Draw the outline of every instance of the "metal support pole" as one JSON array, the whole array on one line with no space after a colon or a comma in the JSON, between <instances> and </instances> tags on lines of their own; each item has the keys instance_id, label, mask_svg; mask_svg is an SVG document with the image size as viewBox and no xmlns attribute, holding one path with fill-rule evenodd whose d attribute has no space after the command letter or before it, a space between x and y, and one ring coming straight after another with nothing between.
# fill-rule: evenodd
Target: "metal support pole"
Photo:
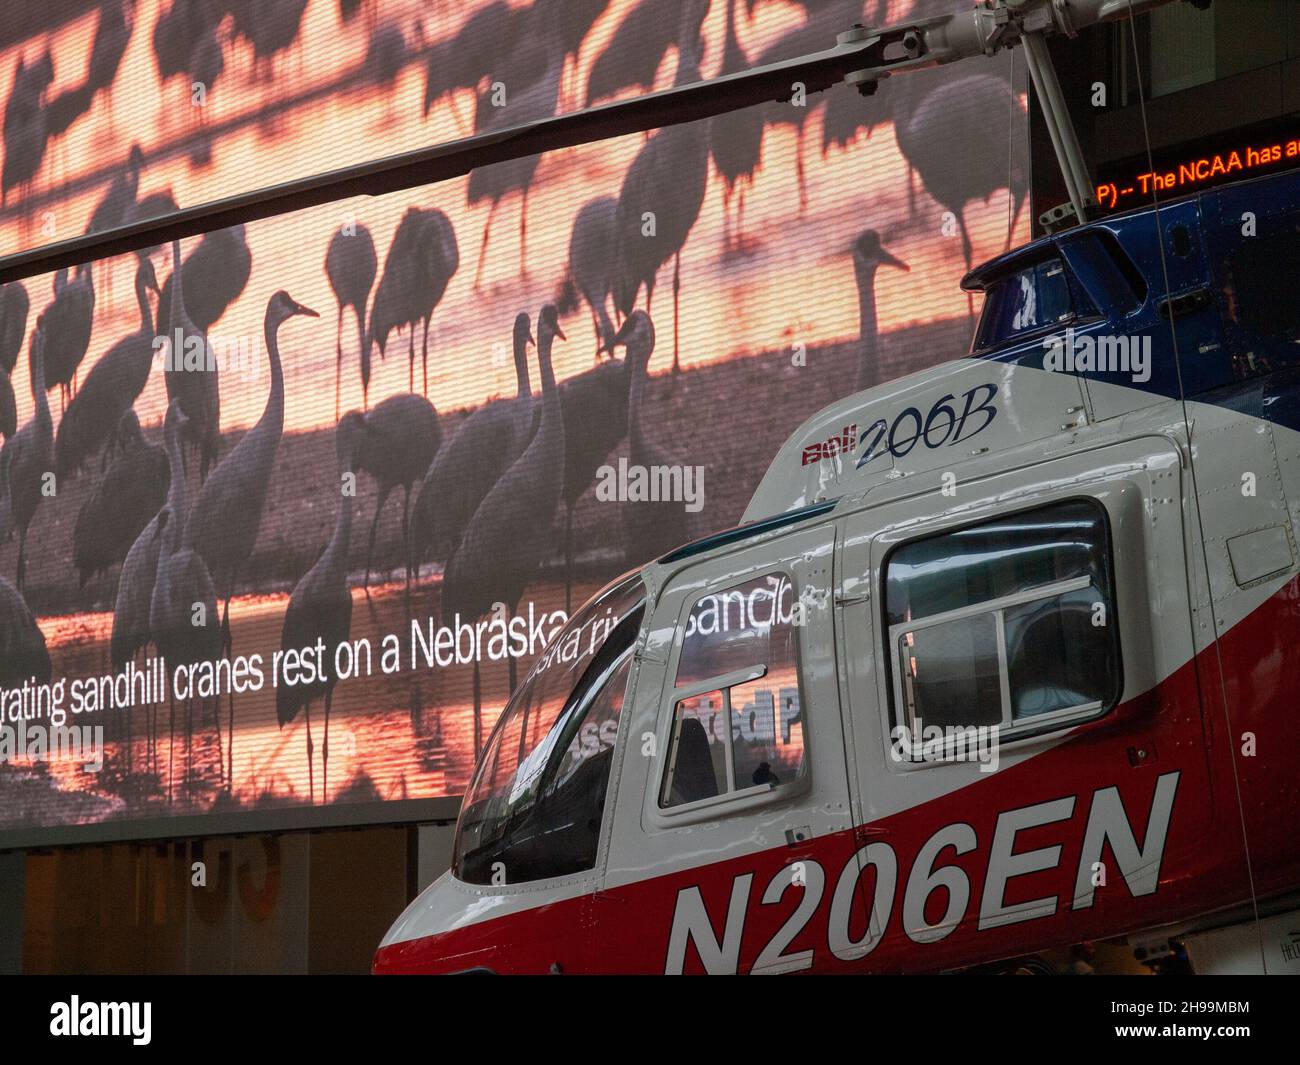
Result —
<instances>
[{"instance_id":1,"label":"metal support pole","mask_svg":"<svg viewBox=\"0 0 1300 1065\"><path fill-rule=\"evenodd\" d=\"M1024 32L1021 38L1024 44L1029 71L1077 220L1081 222L1088 220L1088 211L1098 205L1073 124L1064 100L1045 40L1040 32Z\"/></svg>"}]
</instances>

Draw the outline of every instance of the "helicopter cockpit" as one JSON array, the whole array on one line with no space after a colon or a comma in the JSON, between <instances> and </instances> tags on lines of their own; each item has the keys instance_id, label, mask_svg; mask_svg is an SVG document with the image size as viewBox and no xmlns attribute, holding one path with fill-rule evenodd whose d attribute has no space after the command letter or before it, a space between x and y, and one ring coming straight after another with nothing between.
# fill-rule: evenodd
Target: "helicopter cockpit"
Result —
<instances>
[{"instance_id":1,"label":"helicopter cockpit","mask_svg":"<svg viewBox=\"0 0 1300 1065\"><path fill-rule=\"evenodd\" d=\"M454 849L453 872L461 882L483 885L526 882L568 875L595 866L609 774L635 644L644 613L646 593L639 571L612 582L575 613L530 670L501 715L486 744L462 807Z\"/></svg>"}]
</instances>

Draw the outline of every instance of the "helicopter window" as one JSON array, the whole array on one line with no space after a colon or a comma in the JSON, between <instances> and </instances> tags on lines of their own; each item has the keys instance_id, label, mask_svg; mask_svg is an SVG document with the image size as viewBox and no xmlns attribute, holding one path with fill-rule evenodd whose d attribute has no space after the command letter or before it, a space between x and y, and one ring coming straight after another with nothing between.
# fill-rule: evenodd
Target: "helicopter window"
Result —
<instances>
[{"instance_id":1,"label":"helicopter window","mask_svg":"<svg viewBox=\"0 0 1300 1065\"><path fill-rule=\"evenodd\" d=\"M1025 334L1053 327L1075 317L1068 276L1060 259L1049 259L1011 274L990 286L987 292L977 334L976 349L983 349L1003 344Z\"/></svg>"},{"instance_id":2,"label":"helicopter window","mask_svg":"<svg viewBox=\"0 0 1300 1065\"><path fill-rule=\"evenodd\" d=\"M795 595L788 575L770 573L724 591L704 595L692 606L683 636L675 683L673 718L665 778L660 796L661 809L758 788L770 789L798 779L805 770L805 739L799 692Z\"/></svg>"},{"instance_id":3,"label":"helicopter window","mask_svg":"<svg viewBox=\"0 0 1300 1065\"><path fill-rule=\"evenodd\" d=\"M1121 686L1117 628L1115 623L1108 526L1103 508L1093 500L1072 500L900 545L886 560L885 583L895 721L914 736L927 727L997 727L1001 735L1034 732L1105 713L1118 702Z\"/></svg>"},{"instance_id":4,"label":"helicopter window","mask_svg":"<svg viewBox=\"0 0 1300 1065\"><path fill-rule=\"evenodd\" d=\"M608 782L635 643L644 613L644 587L638 574L609 585L577 613L551 641L507 705L486 744L463 804L456 837L453 867L457 879L474 884L513 884L569 875L595 867Z\"/></svg>"},{"instance_id":5,"label":"helicopter window","mask_svg":"<svg viewBox=\"0 0 1300 1065\"><path fill-rule=\"evenodd\" d=\"M1226 318L1230 324L1245 332L1239 342L1239 355L1248 357L1256 372L1267 372L1283 364L1294 364L1300 357L1300 302L1294 298L1294 278L1300 274L1300 210L1283 217L1281 224L1266 225L1257 236L1242 240L1222 272L1222 284Z\"/></svg>"}]
</instances>

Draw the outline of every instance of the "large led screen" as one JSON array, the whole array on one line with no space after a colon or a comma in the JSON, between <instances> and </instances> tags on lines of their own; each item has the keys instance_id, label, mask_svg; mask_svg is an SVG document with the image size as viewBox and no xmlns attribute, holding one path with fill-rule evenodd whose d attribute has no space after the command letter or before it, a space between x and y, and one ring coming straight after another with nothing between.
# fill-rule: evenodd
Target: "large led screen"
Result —
<instances>
[{"instance_id":1,"label":"large led screen","mask_svg":"<svg viewBox=\"0 0 1300 1065\"><path fill-rule=\"evenodd\" d=\"M162 818L376 806L460 795L506 698L569 615L611 579L691 538L736 524L775 451L806 417L836 398L966 353L977 308L958 285L967 268L1028 237L1025 91L1014 53L893 80L868 100L845 87L697 122L495 165L455 180L387 196L355 198L181 241L179 285L173 245L9 284L0 298L0 700L8 746L0 759L0 830L87 826L122 835ZM7 253L105 225L579 105L819 50L854 21L893 21L961 6L763 0L352 4L321 0L260 5L109 1L66 23L29 24L0 50L6 117L1 241ZM122 53L106 86L92 78L103 25L121 15ZM200 64L217 70L210 110L191 102ZM85 107L69 121L55 101L80 85ZM249 20L252 9L283 15L279 36ZM83 747L55 746L55 727L75 726ZM41 143L40 160L24 157L24 134Z\"/></svg>"}]
</instances>

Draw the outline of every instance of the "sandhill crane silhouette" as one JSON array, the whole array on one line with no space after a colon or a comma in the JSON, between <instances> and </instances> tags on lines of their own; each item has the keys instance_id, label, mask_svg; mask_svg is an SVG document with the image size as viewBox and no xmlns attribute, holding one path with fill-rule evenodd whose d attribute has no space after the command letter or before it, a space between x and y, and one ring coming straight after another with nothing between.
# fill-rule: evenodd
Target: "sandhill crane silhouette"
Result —
<instances>
[{"instance_id":1,"label":"sandhill crane silhouette","mask_svg":"<svg viewBox=\"0 0 1300 1065\"><path fill-rule=\"evenodd\" d=\"M173 268L169 300L160 299L160 327L164 301L169 307L167 338L168 346L164 376L168 400L179 400L184 415L183 428L185 439L198 450L200 459L200 478L205 479L220 450L220 398L219 369L206 334L188 313L185 294L184 269L177 266L182 262L179 240L172 240Z\"/></svg>"},{"instance_id":2,"label":"sandhill crane silhouette","mask_svg":"<svg viewBox=\"0 0 1300 1065\"><path fill-rule=\"evenodd\" d=\"M401 71L407 57L407 41L401 28L396 22L386 21L376 26L371 32L360 70L366 82L373 85L391 86Z\"/></svg>"},{"instance_id":3,"label":"sandhill crane silhouette","mask_svg":"<svg viewBox=\"0 0 1300 1065\"><path fill-rule=\"evenodd\" d=\"M89 85L83 82L61 91L49 99L45 107L47 118L48 135L51 141L67 132L77 119L89 111L93 98L93 93Z\"/></svg>"},{"instance_id":4,"label":"sandhill crane silhouette","mask_svg":"<svg viewBox=\"0 0 1300 1065\"><path fill-rule=\"evenodd\" d=\"M116 342L93 366L60 421L55 451L56 469L60 478L73 476L118 431L123 417L132 407L147 383L155 355L155 331L147 292L159 290L151 260L142 258L136 271L135 292L140 314L140 327Z\"/></svg>"},{"instance_id":5,"label":"sandhill crane silhouette","mask_svg":"<svg viewBox=\"0 0 1300 1065\"><path fill-rule=\"evenodd\" d=\"M49 138L49 117L45 105L45 93L53 79L53 62L48 46L40 60L30 67L19 57L9 98L6 104L3 127L4 161L0 171L0 206L7 204L8 191L16 188L24 191L40 170Z\"/></svg>"},{"instance_id":6,"label":"sandhill crane silhouette","mask_svg":"<svg viewBox=\"0 0 1300 1065\"><path fill-rule=\"evenodd\" d=\"M554 20L558 28L559 42L564 58L564 65L576 75L578 54L587 35L608 7L610 0L535 0L535 7L543 16ZM562 71L562 86L565 79Z\"/></svg>"},{"instance_id":7,"label":"sandhill crane silhouette","mask_svg":"<svg viewBox=\"0 0 1300 1065\"><path fill-rule=\"evenodd\" d=\"M876 231L868 229L863 231L855 241L851 251L857 285L860 317L859 358L856 381L856 391L862 391L881 383L880 349L875 292L875 274L882 264L906 271L911 268L884 248Z\"/></svg>"},{"instance_id":8,"label":"sandhill crane silhouette","mask_svg":"<svg viewBox=\"0 0 1300 1065\"><path fill-rule=\"evenodd\" d=\"M46 393L44 369L46 340L42 315L33 331L30 349L30 384L34 407L33 417L16 433L7 439L0 453L0 544L8 541L16 529L20 537L15 582L20 591L24 590L26 571L26 542L28 530L38 507L46 496L53 467L53 422Z\"/></svg>"},{"instance_id":9,"label":"sandhill crane silhouette","mask_svg":"<svg viewBox=\"0 0 1300 1065\"><path fill-rule=\"evenodd\" d=\"M541 39L545 50L546 64L542 73L530 82L524 83L525 74L520 76L518 86L501 80L505 95L501 106L486 105L481 98L474 132L485 134L551 117L556 113L561 75L565 56L557 27L553 20L542 18ZM532 155L474 169L470 174L467 197L471 206L490 200L488 216L484 227L474 285L476 291L480 288L493 220L501 199L514 192L521 193L520 216L520 276L526 278L528 274L526 262L528 193L540 162L540 155ZM498 98L494 87L488 87L484 99L494 101Z\"/></svg>"},{"instance_id":10,"label":"sandhill crane silhouette","mask_svg":"<svg viewBox=\"0 0 1300 1065\"><path fill-rule=\"evenodd\" d=\"M114 671L119 669L150 644L149 613L162 533L172 514L164 505L137 536L124 560L116 594L112 632L110 640L110 657ZM169 464L169 495L171 481ZM183 478L183 471L177 474Z\"/></svg>"},{"instance_id":11,"label":"sandhill crane silhouette","mask_svg":"<svg viewBox=\"0 0 1300 1065\"><path fill-rule=\"evenodd\" d=\"M575 506L593 482L597 470L612 450L626 435L629 376L625 360L611 358L608 362L567 379L560 387L565 439L564 454L564 473L562 497L565 513L562 549L564 558L566 613L571 610L573 555L572 517Z\"/></svg>"},{"instance_id":12,"label":"sandhill crane silhouette","mask_svg":"<svg viewBox=\"0 0 1300 1065\"><path fill-rule=\"evenodd\" d=\"M651 306L657 272L670 258L674 261L673 281L674 373L680 369L678 337L681 251L701 211L707 183L709 152L709 122L699 121L662 128L644 144L623 179L616 212L617 255L613 288L615 307L625 316L631 313L641 286L645 285L647 310ZM702 0L682 0L679 61L674 83L679 86L698 81Z\"/></svg>"},{"instance_id":13,"label":"sandhill crane silhouette","mask_svg":"<svg viewBox=\"0 0 1300 1065\"><path fill-rule=\"evenodd\" d=\"M16 398L8 371L0 367L0 437L7 439L15 434L17 427L17 415Z\"/></svg>"},{"instance_id":14,"label":"sandhill crane silhouette","mask_svg":"<svg viewBox=\"0 0 1300 1065\"><path fill-rule=\"evenodd\" d=\"M88 349L92 326L95 302L95 294L90 265L80 264L73 279L69 281L67 268L57 271L54 280L54 298L43 313L46 336L45 376L47 389L59 386L61 399L65 404L71 398L77 371Z\"/></svg>"},{"instance_id":15,"label":"sandhill crane silhouette","mask_svg":"<svg viewBox=\"0 0 1300 1065\"><path fill-rule=\"evenodd\" d=\"M377 345L383 358L389 332L408 326L409 389L414 392L414 326L423 324L422 354L423 390L427 395L427 336L431 317L459 266L459 252L454 227L445 213L437 208L427 209L411 207L403 215L394 234L371 309L367 343Z\"/></svg>"},{"instance_id":16,"label":"sandhill crane silhouette","mask_svg":"<svg viewBox=\"0 0 1300 1065\"><path fill-rule=\"evenodd\" d=\"M494 609L497 602L505 605L507 627L526 587L552 549L551 529L563 490L565 436L561 403L552 368L551 353L555 337L564 338L554 305L544 305L538 317L537 344L542 390L538 428L526 448L494 485L476 511L445 570L442 588L441 613L445 625L458 613L463 619L476 619ZM481 685L478 653L474 663L474 717L476 757L482 745ZM516 687L516 656L507 653L511 693Z\"/></svg>"},{"instance_id":17,"label":"sandhill crane silhouette","mask_svg":"<svg viewBox=\"0 0 1300 1065\"><path fill-rule=\"evenodd\" d=\"M267 68L268 73L276 55L292 46L298 37L307 0L243 0L243 2L227 3L233 16L233 31L236 37L244 37L252 47L254 62Z\"/></svg>"},{"instance_id":18,"label":"sandhill crane silhouette","mask_svg":"<svg viewBox=\"0 0 1300 1065\"><path fill-rule=\"evenodd\" d=\"M364 430L355 441L354 470L369 474L377 483L377 502L368 537L363 587L368 591L378 523L387 498L395 488L402 487L404 494L401 530L408 594L411 579L409 525L410 499L413 486L422 480L441 444L441 430L437 413L433 405L424 397L412 393L391 396L360 418Z\"/></svg>"},{"instance_id":19,"label":"sandhill crane silhouette","mask_svg":"<svg viewBox=\"0 0 1300 1065\"><path fill-rule=\"evenodd\" d=\"M25 334L30 302L25 288L19 281L0 286L0 436L7 438L13 435L17 427L17 411L16 400L11 379Z\"/></svg>"},{"instance_id":20,"label":"sandhill crane silhouette","mask_svg":"<svg viewBox=\"0 0 1300 1065\"><path fill-rule=\"evenodd\" d=\"M580 293L590 307L596 344L596 359L607 348L616 331L608 313L606 303L611 290L617 244L616 225L617 202L614 197L605 196L588 201L579 211L574 220L569 245L568 273L563 285L557 308L562 315L576 308L576 297Z\"/></svg>"},{"instance_id":21,"label":"sandhill crane silhouette","mask_svg":"<svg viewBox=\"0 0 1300 1065\"><path fill-rule=\"evenodd\" d=\"M215 31L224 14L220 5L199 0L172 0L170 6L160 14L152 33L152 46L160 81L165 82L173 77L190 72L190 60L200 42Z\"/></svg>"},{"instance_id":22,"label":"sandhill crane silhouette","mask_svg":"<svg viewBox=\"0 0 1300 1065\"><path fill-rule=\"evenodd\" d=\"M128 211L123 224L129 224L175 212L179 207L171 191L167 188L140 197ZM161 245L155 245L147 248L138 249L136 253L137 257L153 255L160 250Z\"/></svg>"},{"instance_id":23,"label":"sandhill crane silhouette","mask_svg":"<svg viewBox=\"0 0 1300 1065\"><path fill-rule=\"evenodd\" d=\"M875 125L887 120L888 112L881 94L864 96L851 86L841 84L833 87L825 93L825 105L823 110L821 148L823 159L827 155L831 146L846 147L855 139L859 131L865 129L869 137ZM866 25L881 26L888 24L889 0L878 0L872 15L866 20ZM830 5L837 0L824 0Z\"/></svg>"},{"instance_id":24,"label":"sandhill crane silhouette","mask_svg":"<svg viewBox=\"0 0 1300 1065\"><path fill-rule=\"evenodd\" d=\"M37 107L54 78L53 55L48 43L38 60L28 65L20 52L16 65L10 96L6 103L3 128L6 134L18 123L23 115Z\"/></svg>"},{"instance_id":25,"label":"sandhill crane silhouette","mask_svg":"<svg viewBox=\"0 0 1300 1065\"><path fill-rule=\"evenodd\" d=\"M510 95L523 91L543 78L559 44L560 30L552 18L554 7L546 7L546 0L535 0L532 4L520 9L516 32L509 48L502 46L495 51L489 71L488 86L476 94L474 116L475 132L481 132L493 122L502 103L501 90L508 102Z\"/></svg>"},{"instance_id":26,"label":"sandhill crane silhouette","mask_svg":"<svg viewBox=\"0 0 1300 1065\"><path fill-rule=\"evenodd\" d=\"M52 675L51 663L45 639L33 613L20 592L5 577L0 577L0 688L17 687L32 679L39 683L48 683Z\"/></svg>"},{"instance_id":27,"label":"sandhill crane silhouette","mask_svg":"<svg viewBox=\"0 0 1300 1065\"><path fill-rule=\"evenodd\" d=\"M488 492L523 451L532 436L539 412L531 392L526 348L533 342L527 313L518 313L513 327L513 350L517 388L516 397L489 401L468 416L445 446L439 449L422 480L411 516L411 572L416 574L425 554L432 550L436 558L447 559L454 553L469 523Z\"/></svg>"},{"instance_id":28,"label":"sandhill crane silhouette","mask_svg":"<svg viewBox=\"0 0 1300 1065\"><path fill-rule=\"evenodd\" d=\"M198 330L207 333L246 288L251 272L251 252L247 244L245 227L241 224L207 233L183 260L183 283L186 311ZM169 336L174 329L170 311L174 271L163 284L158 315L158 333Z\"/></svg>"},{"instance_id":29,"label":"sandhill crane silhouette","mask_svg":"<svg viewBox=\"0 0 1300 1065\"><path fill-rule=\"evenodd\" d=\"M628 89L648 90L653 87L655 76L668 49L677 43L684 0L639 0L618 26L609 42L593 62L588 78L585 102L587 107Z\"/></svg>"},{"instance_id":30,"label":"sandhill crane silhouette","mask_svg":"<svg viewBox=\"0 0 1300 1065\"><path fill-rule=\"evenodd\" d=\"M500 56L509 54L522 32L531 21L531 8L513 8L504 0L493 0L469 15L455 35L434 45L427 58L423 113L427 115L432 106L444 96L461 89L472 90L476 88Z\"/></svg>"},{"instance_id":31,"label":"sandhill crane silhouette","mask_svg":"<svg viewBox=\"0 0 1300 1065\"><path fill-rule=\"evenodd\" d=\"M172 400L165 419L164 434L171 476L166 504L167 517L160 520L160 544L150 604L149 636L171 671L179 667L217 659L222 651L222 634L218 625L216 592L209 571L200 555L188 546L181 436L185 420L179 400ZM175 716L174 686L168 684L169 736L167 783L168 804L172 802L173 784ZM187 699L187 743L192 734L193 696Z\"/></svg>"},{"instance_id":32,"label":"sandhill crane silhouette","mask_svg":"<svg viewBox=\"0 0 1300 1065\"><path fill-rule=\"evenodd\" d=\"M714 117L709 123L709 142L714 164L723 183L724 247L727 251L744 248L743 221L745 194L760 163L765 122L763 109L756 105ZM738 39L735 22L736 0L726 0L726 19L722 62L719 74L725 76L749 69L750 63ZM739 187L736 223L731 222L731 200Z\"/></svg>"},{"instance_id":33,"label":"sandhill crane silhouette","mask_svg":"<svg viewBox=\"0 0 1300 1065\"><path fill-rule=\"evenodd\" d=\"M368 390L371 374L371 351L366 339L366 305L376 276L377 260L375 246L369 229L364 224L342 224L332 236L327 249L324 267L338 306L336 337L336 396L335 419L340 414L343 312L345 308L352 308L356 319L359 344L360 373L363 391L363 408L368 409Z\"/></svg>"},{"instance_id":34,"label":"sandhill crane silhouette","mask_svg":"<svg viewBox=\"0 0 1300 1065\"><path fill-rule=\"evenodd\" d=\"M166 502L170 476L168 459L163 448L148 444L144 438L135 412L129 409L122 415L116 434L116 457L95 489L79 510L73 532L73 562L79 572L79 586L84 587L90 579L123 561L139 535Z\"/></svg>"},{"instance_id":35,"label":"sandhill crane silhouette","mask_svg":"<svg viewBox=\"0 0 1300 1065\"><path fill-rule=\"evenodd\" d=\"M163 532L172 517L165 503L139 534L127 553L120 572L115 599L110 644L110 659L114 671L120 670L148 647L152 640L150 625L150 611ZM147 757L156 772L157 704L148 707ZM172 482L184 479L184 471L179 459L174 465L168 455L168 492L170 496Z\"/></svg>"},{"instance_id":36,"label":"sandhill crane silhouette","mask_svg":"<svg viewBox=\"0 0 1300 1065\"><path fill-rule=\"evenodd\" d=\"M319 317L317 312L298 303L283 289L272 295L265 314L264 333L272 382L263 414L206 479L196 499L185 532L185 547L192 548L205 564L223 604L220 629L223 649L231 651L229 608L239 577L248 565L256 545L283 428L285 396L284 377L277 336L282 323L295 316ZM228 759L233 773L233 729L234 707L232 691L230 698Z\"/></svg>"},{"instance_id":37,"label":"sandhill crane silhouette","mask_svg":"<svg viewBox=\"0 0 1300 1065\"><path fill-rule=\"evenodd\" d=\"M838 34L860 19L860 0L832 0L824 5L804 5L809 9L808 18L802 25L787 32L760 53L756 65L763 66L788 60L835 46ZM801 214L806 210L808 202L804 161L804 140L808 118L822 103L821 96L796 102L792 99L773 102L766 105L766 122L771 125L786 124L794 127L797 139L795 165Z\"/></svg>"},{"instance_id":38,"label":"sandhill crane silhouette","mask_svg":"<svg viewBox=\"0 0 1300 1065\"><path fill-rule=\"evenodd\" d=\"M114 228L123 224L128 212L135 202L138 190L139 180L144 161L143 154L138 144L132 144L124 170L113 178L103 196L93 211L86 228L87 234Z\"/></svg>"},{"instance_id":39,"label":"sandhill crane silhouette","mask_svg":"<svg viewBox=\"0 0 1300 1065\"><path fill-rule=\"evenodd\" d=\"M130 40L133 25L121 0L104 0L101 6L87 66L86 83L92 93L110 92Z\"/></svg>"},{"instance_id":40,"label":"sandhill crane silhouette","mask_svg":"<svg viewBox=\"0 0 1300 1065\"><path fill-rule=\"evenodd\" d=\"M353 411L346 414L336 427L336 455L341 490L336 525L327 546L314 565L295 585L285 611L281 636L281 648L286 651L315 647L319 641L331 651L349 639L353 603L348 583L348 560L356 482L347 483L347 475L352 473L356 445L365 431L361 413ZM310 798L314 802L314 749L310 721L311 702L324 698L325 716L322 752L322 800L328 802L329 719L337 677L330 658L326 665L327 674L315 683L292 686L280 685L276 692L277 721L281 730L303 710L306 724Z\"/></svg>"},{"instance_id":41,"label":"sandhill crane silhouette","mask_svg":"<svg viewBox=\"0 0 1300 1065\"><path fill-rule=\"evenodd\" d=\"M655 331L650 317L642 310L634 310L613 340L611 347L622 345L627 349L627 370L630 380L627 415L629 463L647 469L679 465L649 439L642 426L642 409L649 363L655 345ZM661 499L622 502L622 516L627 566L640 566L693 539L694 526L682 500Z\"/></svg>"},{"instance_id":42,"label":"sandhill crane silhouette","mask_svg":"<svg viewBox=\"0 0 1300 1065\"><path fill-rule=\"evenodd\" d=\"M0 287L0 367L12 376L26 331L26 325L30 308L30 300L26 289L21 282L11 282Z\"/></svg>"}]
</instances>

